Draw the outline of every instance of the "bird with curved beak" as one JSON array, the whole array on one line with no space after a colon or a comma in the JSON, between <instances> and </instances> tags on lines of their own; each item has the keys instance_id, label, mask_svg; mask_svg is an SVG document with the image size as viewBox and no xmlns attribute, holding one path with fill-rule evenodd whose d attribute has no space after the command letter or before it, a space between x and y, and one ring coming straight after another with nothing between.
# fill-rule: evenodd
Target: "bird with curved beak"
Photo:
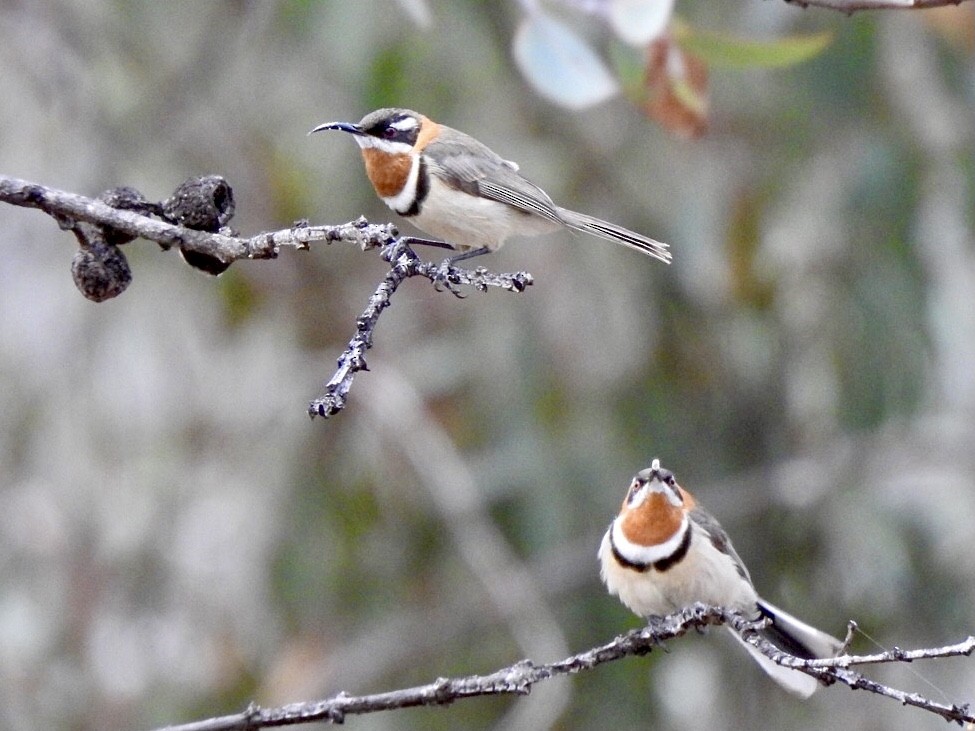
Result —
<instances>
[{"instance_id":1,"label":"bird with curved beak","mask_svg":"<svg viewBox=\"0 0 975 731\"><path fill-rule=\"evenodd\" d=\"M510 236L536 236L566 227L618 243L669 264L671 258L667 245L612 223L556 205L546 192L520 174L517 164L503 159L475 138L434 121L415 111L399 108L385 108L369 113L359 123L332 122L319 125L308 134L334 129L351 134L360 147L368 177L379 197L392 209L426 233L444 240L432 243L462 252L447 261L455 262L499 249Z\"/></svg>"}]
</instances>

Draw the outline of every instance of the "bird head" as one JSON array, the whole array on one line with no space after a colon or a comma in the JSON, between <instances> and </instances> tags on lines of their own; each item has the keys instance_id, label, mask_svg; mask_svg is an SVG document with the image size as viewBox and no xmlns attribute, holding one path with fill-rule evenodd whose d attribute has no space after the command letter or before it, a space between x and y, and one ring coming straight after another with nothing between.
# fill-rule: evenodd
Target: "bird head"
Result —
<instances>
[{"instance_id":1,"label":"bird head","mask_svg":"<svg viewBox=\"0 0 975 731\"><path fill-rule=\"evenodd\" d=\"M616 522L620 536L630 544L648 548L659 546L675 539L686 527L685 515L695 504L692 496L681 488L672 471L661 467L659 459L654 459L650 467L639 472L631 482Z\"/></svg>"},{"instance_id":2,"label":"bird head","mask_svg":"<svg viewBox=\"0 0 975 731\"><path fill-rule=\"evenodd\" d=\"M351 134L362 149L374 148L392 155L408 153L414 148L426 119L423 115L409 109L395 108L383 108L367 114L359 123L331 122L322 124L311 130L309 134L329 130L340 130Z\"/></svg>"}]
</instances>

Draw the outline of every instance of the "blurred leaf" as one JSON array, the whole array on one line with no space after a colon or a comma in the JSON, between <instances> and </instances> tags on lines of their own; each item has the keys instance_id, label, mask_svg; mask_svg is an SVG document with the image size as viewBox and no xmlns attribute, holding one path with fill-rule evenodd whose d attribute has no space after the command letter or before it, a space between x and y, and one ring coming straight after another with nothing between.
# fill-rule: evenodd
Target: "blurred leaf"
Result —
<instances>
[{"instance_id":1,"label":"blurred leaf","mask_svg":"<svg viewBox=\"0 0 975 731\"><path fill-rule=\"evenodd\" d=\"M646 73L646 89L649 95L643 105L645 114L669 131L686 138L696 138L706 133L708 120L708 71L705 62L673 44L667 37L650 44Z\"/></svg>"},{"instance_id":2,"label":"blurred leaf","mask_svg":"<svg viewBox=\"0 0 975 731\"><path fill-rule=\"evenodd\" d=\"M711 66L739 68L754 67L783 67L801 63L817 55L831 43L834 35L830 32L792 36L772 41L757 41L696 30L683 23L674 23L674 38L682 48L700 58Z\"/></svg>"},{"instance_id":3,"label":"blurred leaf","mask_svg":"<svg viewBox=\"0 0 975 731\"><path fill-rule=\"evenodd\" d=\"M314 19L316 8L315 0L289 0L280 4L277 19L288 33L301 35L308 34L315 26Z\"/></svg>"},{"instance_id":4,"label":"blurred leaf","mask_svg":"<svg viewBox=\"0 0 975 731\"><path fill-rule=\"evenodd\" d=\"M513 46L513 54L518 67L529 82L541 95L558 104L573 109L580 109L600 103L618 92L619 86L603 61L581 37L563 23L541 12L535 12L522 21L515 35Z\"/></svg>"},{"instance_id":5,"label":"blurred leaf","mask_svg":"<svg viewBox=\"0 0 975 731\"><path fill-rule=\"evenodd\" d=\"M636 46L644 46L664 33L671 19L673 12L674 0L611 0L608 9L609 23L616 34L624 41Z\"/></svg>"}]
</instances>

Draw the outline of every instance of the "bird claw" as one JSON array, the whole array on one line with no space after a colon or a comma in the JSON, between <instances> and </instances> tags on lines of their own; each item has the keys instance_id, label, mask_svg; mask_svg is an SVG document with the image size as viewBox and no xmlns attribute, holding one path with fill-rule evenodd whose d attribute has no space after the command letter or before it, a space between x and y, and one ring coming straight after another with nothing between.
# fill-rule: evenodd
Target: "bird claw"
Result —
<instances>
[{"instance_id":1,"label":"bird claw","mask_svg":"<svg viewBox=\"0 0 975 731\"><path fill-rule=\"evenodd\" d=\"M656 615L650 615L645 618L646 622L646 629L649 630L650 639L654 647L655 647L666 653L669 652L662 638L669 630L668 624L664 618Z\"/></svg>"},{"instance_id":2,"label":"bird claw","mask_svg":"<svg viewBox=\"0 0 975 731\"><path fill-rule=\"evenodd\" d=\"M458 289L457 283L451 281L452 265L451 259L447 258L437 268L433 274L432 280L437 293L446 290L461 300L467 296Z\"/></svg>"}]
</instances>

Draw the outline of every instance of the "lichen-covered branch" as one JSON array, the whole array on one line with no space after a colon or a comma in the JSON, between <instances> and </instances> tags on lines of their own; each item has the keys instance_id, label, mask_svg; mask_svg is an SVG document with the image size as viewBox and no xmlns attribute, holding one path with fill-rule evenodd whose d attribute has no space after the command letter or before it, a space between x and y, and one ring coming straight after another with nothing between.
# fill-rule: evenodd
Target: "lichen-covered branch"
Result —
<instances>
[{"instance_id":1,"label":"lichen-covered branch","mask_svg":"<svg viewBox=\"0 0 975 731\"><path fill-rule=\"evenodd\" d=\"M764 654L779 664L795 668L820 679L827 684L838 682L856 690L863 690L939 715L947 721L962 723L975 723L975 709L968 703L950 705L933 701L917 694L890 687L872 680L849 668L854 666L884 663L910 662L921 659L931 659L971 655L975 648L975 636L970 636L961 642L943 647L912 650L904 650L895 646L889 651L862 656L845 654L834 658L822 659L803 659L784 653L767 640L757 634L755 625L739 615L727 613L724 620L747 641L753 644Z\"/></svg>"},{"instance_id":2,"label":"lichen-covered branch","mask_svg":"<svg viewBox=\"0 0 975 731\"><path fill-rule=\"evenodd\" d=\"M0 175L0 202L41 210L52 216L64 227L63 221L83 222L124 234L130 238L141 238L156 242L166 249L176 247L182 250L218 260L226 264L243 259L268 259L276 257L281 247L289 246L306 250L312 242L351 242L365 250L386 245L395 239L397 232L391 224L370 224L361 218L346 224L323 226L311 226L301 223L291 228L244 238L226 231L194 230L190 214L167 203L174 200L185 201L181 185L173 197L159 204L143 201L130 203L128 208L115 207L104 200L95 199L18 179ZM170 210L170 217L181 225L152 217L165 210ZM118 205L116 191L111 191L103 197ZM214 226L222 226L220 215L214 215ZM203 180L213 179L217 176L206 176Z\"/></svg>"},{"instance_id":3,"label":"lichen-covered branch","mask_svg":"<svg viewBox=\"0 0 975 731\"><path fill-rule=\"evenodd\" d=\"M627 657L647 654L694 628L726 624L776 662L817 677L827 684L840 682L854 689L865 690L932 713L959 723L975 723L975 711L967 704L946 705L872 681L850 668L862 664L906 662L971 654L975 648L975 636L947 647L907 651L897 649L868 656L845 655L825 660L805 660L783 652L758 635L764 620L753 621L728 610L698 604L654 621L650 625L619 636L610 642L553 663L539 664L523 660L489 674L454 678L439 678L428 684L383 693L355 696L343 692L324 700L296 703L274 708L261 708L253 704L241 713L170 727L163 731L242 731L315 722L343 723L347 715L422 706L445 705L467 698L491 695L528 695L534 684L556 676L572 674Z\"/></svg>"},{"instance_id":4,"label":"lichen-covered branch","mask_svg":"<svg viewBox=\"0 0 975 731\"><path fill-rule=\"evenodd\" d=\"M498 287L508 291L521 292L534 281L528 272L495 274L481 268L470 270L422 261L409 246L410 239L405 238L390 243L381 254L392 266L371 296L366 308L356 322L356 331L344 352L339 356L337 370L323 388L323 393L309 404L308 412L312 419L316 416L329 417L342 410L356 373L368 369L365 359L365 352L372 347L374 329L383 310L389 306L391 297L407 278L418 276L426 278L438 286L442 285L457 294L456 286L469 286L478 291L484 291L489 287Z\"/></svg>"},{"instance_id":5,"label":"lichen-covered branch","mask_svg":"<svg viewBox=\"0 0 975 731\"><path fill-rule=\"evenodd\" d=\"M392 295L405 280L419 275L460 297L459 286L485 292L489 286L522 293L534 281L528 272L492 273L481 267L470 271L448 263L423 262L410 247L410 243L432 243L400 236L392 224L370 224L363 218L341 225L312 226L303 221L283 230L239 238L226 225L234 213L233 192L221 176L205 176L184 181L167 200L153 204L133 188L116 188L95 199L0 175L0 202L41 210L54 218L61 228L72 231L79 245L72 266L75 285L89 299L100 302L122 294L133 277L120 247L138 238L156 242L165 249L177 247L187 263L210 274L219 275L235 261L243 259L272 259L283 246L307 249L312 242L346 242L359 246L362 250L379 249L391 267L370 298L367 307L356 322L356 332L338 360L338 368L319 396L307 408L311 416L329 417L343 409L356 372L367 369L364 353L372 347L374 330L382 311L390 305Z\"/></svg>"}]
</instances>

